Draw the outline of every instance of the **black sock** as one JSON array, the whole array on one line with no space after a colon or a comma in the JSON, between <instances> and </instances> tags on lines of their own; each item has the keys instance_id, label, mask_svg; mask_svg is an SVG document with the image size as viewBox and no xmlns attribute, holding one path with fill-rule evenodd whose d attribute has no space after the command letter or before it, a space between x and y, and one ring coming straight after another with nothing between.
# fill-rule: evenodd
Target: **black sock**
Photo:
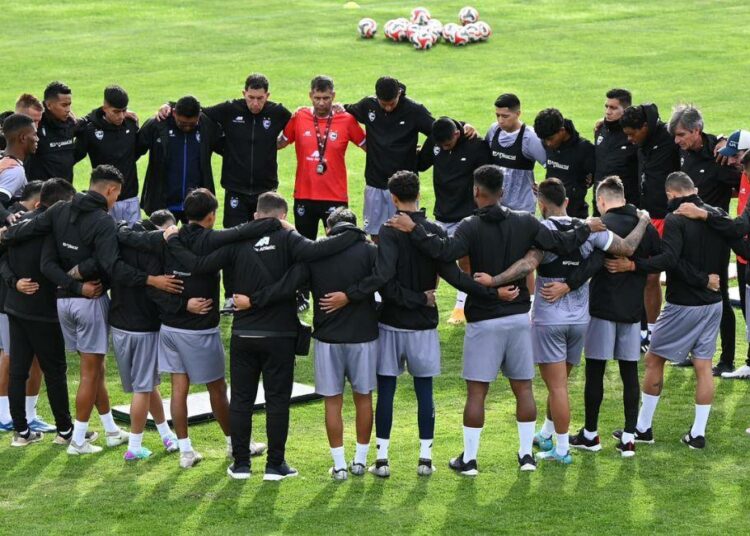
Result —
<instances>
[{"instance_id":1,"label":"black sock","mask_svg":"<svg viewBox=\"0 0 750 536\"><path fill-rule=\"evenodd\" d=\"M435 415L433 397L433 383L431 377L413 377L414 387L417 399L418 407L418 421L419 435L420 439L433 439L434 435L434 431Z\"/></svg>"},{"instance_id":2,"label":"black sock","mask_svg":"<svg viewBox=\"0 0 750 536\"><path fill-rule=\"evenodd\" d=\"M378 375L377 379L378 393L375 416L376 432L376 438L389 439L392 425L393 409L393 404L397 383L397 377L393 376L384 376Z\"/></svg>"},{"instance_id":3,"label":"black sock","mask_svg":"<svg viewBox=\"0 0 750 536\"><path fill-rule=\"evenodd\" d=\"M588 432L595 432L598 428L598 419L600 407L603 397L603 381L606 364L606 360L586 359L584 399L585 405L585 427Z\"/></svg>"}]
</instances>

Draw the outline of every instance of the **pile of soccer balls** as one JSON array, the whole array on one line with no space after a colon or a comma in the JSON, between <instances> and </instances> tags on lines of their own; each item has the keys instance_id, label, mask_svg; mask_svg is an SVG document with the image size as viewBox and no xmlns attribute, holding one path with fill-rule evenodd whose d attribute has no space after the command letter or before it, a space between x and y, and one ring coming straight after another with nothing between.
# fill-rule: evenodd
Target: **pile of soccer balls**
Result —
<instances>
[{"instance_id":1,"label":"pile of soccer balls","mask_svg":"<svg viewBox=\"0 0 750 536\"><path fill-rule=\"evenodd\" d=\"M472 42L483 41L487 40L493 32L490 27L485 21L480 21L478 11L472 7L463 7L459 13L459 20L461 24L449 23L443 25L438 19L433 19L426 8L419 7L412 10L410 19L400 18L387 21L384 26L384 34L387 39L398 42L411 42L415 49L422 50L430 49L442 39L446 42L458 46L462 46ZM377 31L377 24L372 18L363 18L358 25L359 35L363 38L373 38Z\"/></svg>"}]
</instances>

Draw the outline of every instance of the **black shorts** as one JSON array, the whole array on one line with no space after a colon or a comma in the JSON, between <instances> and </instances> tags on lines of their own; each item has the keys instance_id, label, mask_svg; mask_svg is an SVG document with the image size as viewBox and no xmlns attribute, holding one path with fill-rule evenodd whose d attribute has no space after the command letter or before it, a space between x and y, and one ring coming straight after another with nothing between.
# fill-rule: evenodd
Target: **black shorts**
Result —
<instances>
[{"instance_id":1,"label":"black shorts","mask_svg":"<svg viewBox=\"0 0 750 536\"><path fill-rule=\"evenodd\" d=\"M349 206L346 202L338 201L325 201L313 200L295 199L294 204L294 224L300 234L311 240L316 240L319 224L321 221L325 227L326 218L337 208Z\"/></svg>"}]
</instances>

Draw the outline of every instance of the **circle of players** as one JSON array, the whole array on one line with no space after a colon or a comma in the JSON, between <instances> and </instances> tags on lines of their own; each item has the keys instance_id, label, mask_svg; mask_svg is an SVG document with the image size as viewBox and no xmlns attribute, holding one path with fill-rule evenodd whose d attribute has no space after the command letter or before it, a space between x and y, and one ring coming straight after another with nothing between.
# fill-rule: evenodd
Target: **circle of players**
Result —
<instances>
[{"instance_id":1,"label":"circle of players","mask_svg":"<svg viewBox=\"0 0 750 536\"><path fill-rule=\"evenodd\" d=\"M604 116L594 127L594 144L581 136L571 120L553 107L538 112L531 126L522 122L520 98L505 92L487 106L496 118L484 137L460 118L438 117L409 96L403 83L387 75L376 80L374 94L351 104L338 104L332 78L318 75L310 83L310 105L292 112L271 99L268 78L252 73L238 98L207 107L190 95L162 106L156 115L140 125L123 87L106 87L102 106L78 119L71 111L73 91L61 81L48 84L41 101L25 93L3 118L4 155L0 161L0 200L2 204L2 281L0 426L13 434L12 447L27 447L49 434L73 456L102 451L88 421L96 407L108 448L126 444L125 461L146 460L152 453L142 442L149 412L167 452L179 452L179 466L190 469L203 459L188 435L188 394L191 384L207 385L212 411L226 439L230 478L250 478L252 456L268 451L263 479L279 480L299 474L285 459L295 356L309 353L310 330L297 320L312 293L315 389L323 398L334 480L365 473L390 476L389 449L397 377L407 370L414 379L419 440L418 475L432 475L434 426L433 380L442 370L435 291L440 280L459 289L449 323L466 323L462 374L467 386L462 452L449 461L451 470L475 476L486 395L500 372L507 378L517 402L518 462L521 471L535 471L539 459L570 465L573 449L595 452L602 449L598 423L606 362L616 359L623 384L624 422L614 434L614 448L624 457L634 457L637 445L655 442L654 414L661 396L665 363L694 368L696 376L695 419L681 440L692 449L706 448L706 426L714 393L713 376L748 378L750 363L734 369L734 316L728 293L730 248L737 252L737 276L744 291L750 132L738 131L725 138L706 133L700 110L680 104L665 124L655 104L634 105L629 90L611 89L604 96ZM105 358L111 342L124 391L132 393L130 433L113 421L105 380ZM366 151L363 227L348 206L346 151L350 143ZM584 426L571 436L567 378L585 354ZM277 153L293 144L297 163L292 207L278 192ZM350 381L356 413L356 452L348 463L344 449L342 409L345 380ZM224 276L224 311L233 314L230 348L231 403L227 397L224 350L220 333L220 270ZM261 375L265 388L267 445L252 441L252 416ZM65 349L80 353L80 380L72 417L69 406ZM536 364L548 390L543 426L536 431L537 409L531 388ZM212 153L222 155L223 229L215 229L218 208L211 165ZM420 173L432 168L435 222L420 207ZM74 163L88 157L93 168L87 191L76 193L72 185ZM56 424L46 424L35 412L42 376ZM170 374L172 432L158 389L161 374ZM148 163L140 199L136 160L148 152ZM739 191L738 218L726 215L733 192ZM368 467L368 455L374 423L377 453ZM666 272L666 303L662 309L659 273ZM712 368L719 330L722 335L721 361ZM545 167L546 180L535 183L535 166ZM640 389L638 366L643 351L646 366ZM328 236L316 240L321 222ZM591 197L596 217L588 217Z\"/></svg>"}]
</instances>

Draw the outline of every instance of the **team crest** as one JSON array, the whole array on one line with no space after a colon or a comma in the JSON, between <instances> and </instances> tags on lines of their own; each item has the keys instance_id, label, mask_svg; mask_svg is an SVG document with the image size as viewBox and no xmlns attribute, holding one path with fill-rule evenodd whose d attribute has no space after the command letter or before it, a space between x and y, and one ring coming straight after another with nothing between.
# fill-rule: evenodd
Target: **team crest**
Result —
<instances>
[{"instance_id":1,"label":"team crest","mask_svg":"<svg viewBox=\"0 0 750 536\"><path fill-rule=\"evenodd\" d=\"M95 130L94 134L97 139L101 141L102 140L104 135L103 130Z\"/></svg>"},{"instance_id":2,"label":"team crest","mask_svg":"<svg viewBox=\"0 0 750 536\"><path fill-rule=\"evenodd\" d=\"M440 152L441 151L440 147L436 146L434 146L433 149L434 156L437 156Z\"/></svg>"},{"instance_id":3,"label":"team crest","mask_svg":"<svg viewBox=\"0 0 750 536\"><path fill-rule=\"evenodd\" d=\"M296 211L297 215L301 217L305 215L305 206L300 204L296 207Z\"/></svg>"},{"instance_id":4,"label":"team crest","mask_svg":"<svg viewBox=\"0 0 750 536\"><path fill-rule=\"evenodd\" d=\"M684 157L682 157L680 158L681 166L681 168L684 164L684 159L685 161Z\"/></svg>"},{"instance_id":5,"label":"team crest","mask_svg":"<svg viewBox=\"0 0 750 536\"><path fill-rule=\"evenodd\" d=\"M239 205L239 199L236 197L231 197L230 200L230 207L233 209L237 209Z\"/></svg>"},{"instance_id":6,"label":"team crest","mask_svg":"<svg viewBox=\"0 0 750 536\"><path fill-rule=\"evenodd\" d=\"M263 119L262 123L264 128L267 130L269 129L271 125L271 121L269 117L268 119L267 117Z\"/></svg>"},{"instance_id":7,"label":"team crest","mask_svg":"<svg viewBox=\"0 0 750 536\"><path fill-rule=\"evenodd\" d=\"M337 132L333 131L332 131L329 136L329 139L332 141L336 141L337 137Z\"/></svg>"},{"instance_id":8,"label":"team crest","mask_svg":"<svg viewBox=\"0 0 750 536\"><path fill-rule=\"evenodd\" d=\"M596 144L596 145L600 145L603 141L604 137L600 135L597 137Z\"/></svg>"},{"instance_id":9,"label":"team crest","mask_svg":"<svg viewBox=\"0 0 750 536\"><path fill-rule=\"evenodd\" d=\"M368 119L369 117L370 122L374 122L376 115L374 111L372 110L370 110L368 114Z\"/></svg>"},{"instance_id":10,"label":"team crest","mask_svg":"<svg viewBox=\"0 0 750 536\"><path fill-rule=\"evenodd\" d=\"M200 143L201 139L200 133L197 129L195 133L195 138L198 143Z\"/></svg>"}]
</instances>

